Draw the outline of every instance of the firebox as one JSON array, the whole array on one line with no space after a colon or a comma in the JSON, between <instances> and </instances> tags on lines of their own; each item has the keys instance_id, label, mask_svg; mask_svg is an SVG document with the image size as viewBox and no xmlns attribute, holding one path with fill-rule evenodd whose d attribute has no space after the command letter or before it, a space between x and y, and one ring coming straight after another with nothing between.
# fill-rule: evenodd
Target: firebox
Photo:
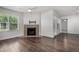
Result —
<instances>
[{"instance_id":1,"label":"firebox","mask_svg":"<svg viewBox=\"0 0 79 59\"><path fill-rule=\"evenodd\" d=\"M36 34L36 28L27 28L27 36L35 36Z\"/></svg>"}]
</instances>

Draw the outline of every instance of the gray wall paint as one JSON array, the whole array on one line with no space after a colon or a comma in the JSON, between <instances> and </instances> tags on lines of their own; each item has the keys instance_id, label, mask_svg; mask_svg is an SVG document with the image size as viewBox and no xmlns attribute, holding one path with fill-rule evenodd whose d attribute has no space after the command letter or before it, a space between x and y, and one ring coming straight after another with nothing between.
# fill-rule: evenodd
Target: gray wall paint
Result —
<instances>
[{"instance_id":1,"label":"gray wall paint","mask_svg":"<svg viewBox=\"0 0 79 59\"><path fill-rule=\"evenodd\" d=\"M67 32L73 34L79 34L79 14L74 14L76 15L67 16L61 17L64 19L68 18L66 19L68 19L67 24L63 23L65 24L61 24L63 25L62 29L63 28L66 30L67 29ZM63 32L65 32L64 30ZM68 28L66 28L66 27L67 27Z\"/></svg>"},{"instance_id":2,"label":"gray wall paint","mask_svg":"<svg viewBox=\"0 0 79 59\"><path fill-rule=\"evenodd\" d=\"M62 29L61 28L62 33L68 33L68 20L62 19L61 21L61 25Z\"/></svg>"},{"instance_id":3,"label":"gray wall paint","mask_svg":"<svg viewBox=\"0 0 79 59\"><path fill-rule=\"evenodd\" d=\"M42 36L53 37L53 11L48 11L41 13L41 34Z\"/></svg>"},{"instance_id":4,"label":"gray wall paint","mask_svg":"<svg viewBox=\"0 0 79 59\"><path fill-rule=\"evenodd\" d=\"M79 14L75 15L74 15L67 17L68 19L68 33L77 34L79 34Z\"/></svg>"},{"instance_id":5,"label":"gray wall paint","mask_svg":"<svg viewBox=\"0 0 79 59\"><path fill-rule=\"evenodd\" d=\"M11 38L19 36L22 36L23 34L23 14L18 12L12 11L4 8L0 8L0 13L4 13L4 14L17 16L19 17L19 30L15 31L10 31L0 32L0 40Z\"/></svg>"},{"instance_id":6,"label":"gray wall paint","mask_svg":"<svg viewBox=\"0 0 79 59\"><path fill-rule=\"evenodd\" d=\"M36 21L36 24L40 24L40 13L25 13L24 16L24 24L27 25L29 24L29 20L32 21Z\"/></svg>"},{"instance_id":7,"label":"gray wall paint","mask_svg":"<svg viewBox=\"0 0 79 59\"><path fill-rule=\"evenodd\" d=\"M54 35L59 35L57 34L61 33L61 19L55 16L54 15L53 21L54 19L53 24Z\"/></svg>"},{"instance_id":8,"label":"gray wall paint","mask_svg":"<svg viewBox=\"0 0 79 59\"><path fill-rule=\"evenodd\" d=\"M44 36L50 37L53 38L53 37L61 32L61 21L58 17L58 15L56 15L55 11L51 10L43 12L41 14L41 35ZM57 23L59 26L59 28L57 28Z\"/></svg>"}]
</instances>

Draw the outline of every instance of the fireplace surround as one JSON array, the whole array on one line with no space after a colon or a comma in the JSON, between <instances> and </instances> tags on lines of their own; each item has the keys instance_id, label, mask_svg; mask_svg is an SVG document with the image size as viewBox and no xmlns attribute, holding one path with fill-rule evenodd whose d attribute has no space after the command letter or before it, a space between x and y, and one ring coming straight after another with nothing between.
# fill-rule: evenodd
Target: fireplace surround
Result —
<instances>
[{"instance_id":1,"label":"fireplace surround","mask_svg":"<svg viewBox=\"0 0 79 59\"><path fill-rule=\"evenodd\" d=\"M24 25L24 36L27 37L39 37L39 25Z\"/></svg>"}]
</instances>

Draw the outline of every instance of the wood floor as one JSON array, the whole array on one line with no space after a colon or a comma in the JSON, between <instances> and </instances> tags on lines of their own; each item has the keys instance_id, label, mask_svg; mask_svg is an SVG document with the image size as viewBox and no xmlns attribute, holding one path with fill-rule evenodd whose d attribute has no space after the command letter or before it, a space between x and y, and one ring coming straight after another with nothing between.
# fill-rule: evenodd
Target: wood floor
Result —
<instances>
[{"instance_id":1,"label":"wood floor","mask_svg":"<svg viewBox=\"0 0 79 59\"><path fill-rule=\"evenodd\" d=\"M1 40L0 43L0 52L79 52L79 35L71 34L59 34L59 35L55 37L52 39L53 38L41 37L29 37L25 38L21 37L4 40Z\"/></svg>"}]
</instances>

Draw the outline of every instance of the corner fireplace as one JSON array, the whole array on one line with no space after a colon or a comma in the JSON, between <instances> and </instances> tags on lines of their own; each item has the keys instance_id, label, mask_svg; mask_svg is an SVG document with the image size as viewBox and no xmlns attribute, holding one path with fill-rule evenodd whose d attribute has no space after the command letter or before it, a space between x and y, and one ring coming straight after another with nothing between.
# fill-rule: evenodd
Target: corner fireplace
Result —
<instances>
[{"instance_id":1,"label":"corner fireplace","mask_svg":"<svg viewBox=\"0 0 79 59\"><path fill-rule=\"evenodd\" d=\"M27 28L27 36L35 36L36 34L36 28Z\"/></svg>"}]
</instances>

